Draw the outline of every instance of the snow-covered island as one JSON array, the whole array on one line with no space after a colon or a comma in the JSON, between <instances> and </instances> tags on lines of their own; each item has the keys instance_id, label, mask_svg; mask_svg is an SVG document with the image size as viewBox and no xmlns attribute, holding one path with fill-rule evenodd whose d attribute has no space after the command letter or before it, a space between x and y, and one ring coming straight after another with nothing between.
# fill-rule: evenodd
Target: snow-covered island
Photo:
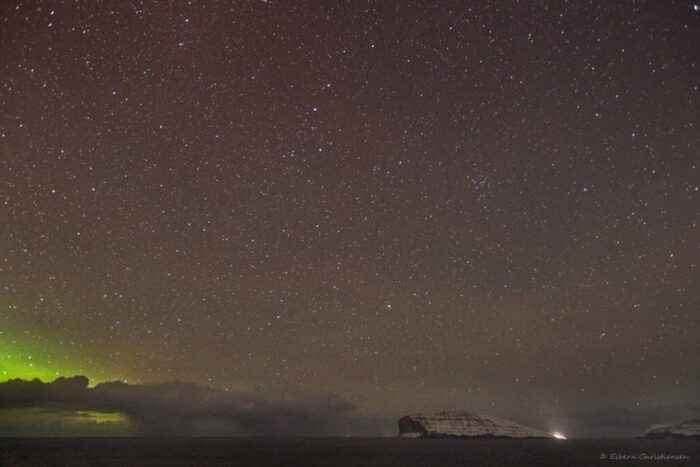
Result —
<instances>
[{"instance_id":1,"label":"snow-covered island","mask_svg":"<svg viewBox=\"0 0 700 467\"><path fill-rule=\"evenodd\" d=\"M541 430L521 425L514 422L487 415L482 415L458 411L456 412L442 412L434 414L413 414L402 417L398 422L400 438L443 438L447 437L464 438L555 438L554 434Z\"/></svg>"},{"instance_id":2,"label":"snow-covered island","mask_svg":"<svg viewBox=\"0 0 700 467\"><path fill-rule=\"evenodd\" d=\"M700 438L700 419L695 419L672 425L654 426L649 429L643 437L648 438L663 439L667 439L671 438L675 439Z\"/></svg>"}]
</instances>

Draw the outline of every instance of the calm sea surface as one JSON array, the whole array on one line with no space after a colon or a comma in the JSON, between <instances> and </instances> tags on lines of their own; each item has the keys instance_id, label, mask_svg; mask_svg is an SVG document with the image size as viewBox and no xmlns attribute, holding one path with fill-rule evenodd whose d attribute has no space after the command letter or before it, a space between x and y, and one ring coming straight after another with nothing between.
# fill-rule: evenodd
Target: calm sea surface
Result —
<instances>
[{"instance_id":1,"label":"calm sea surface","mask_svg":"<svg viewBox=\"0 0 700 467\"><path fill-rule=\"evenodd\" d=\"M440 439L432 440L380 438L237 438L198 439L101 438L81 438L55 439L0 439L0 466L97 466L101 465L126 466L199 466L217 465L238 466L528 466L544 467L549 466L700 466L700 440L688 440L469 440Z\"/></svg>"}]
</instances>

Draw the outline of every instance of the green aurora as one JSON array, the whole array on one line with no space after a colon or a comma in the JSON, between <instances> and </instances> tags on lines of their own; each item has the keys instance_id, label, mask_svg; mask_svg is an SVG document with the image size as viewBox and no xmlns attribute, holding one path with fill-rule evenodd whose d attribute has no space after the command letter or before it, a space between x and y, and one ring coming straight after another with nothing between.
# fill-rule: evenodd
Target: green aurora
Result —
<instances>
[{"instance_id":1,"label":"green aurora","mask_svg":"<svg viewBox=\"0 0 700 467\"><path fill-rule=\"evenodd\" d=\"M50 382L62 376L86 375L90 378L90 387L107 380L107 375L99 366L84 358L80 358L70 342L56 340L28 331L19 331L5 327L0 332L0 382L16 379L30 380L38 379L44 382ZM0 408L0 436L129 436L135 433L134 424L126 414L113 412L56 410L48 407Z\"/></svg>"},{"instance_id":2,"label":"green aurora","mask_svg":"<svg viewBox=\"0 0 700 467\"><path fill-rule=\"evenodd\" d=\"M0 381L5 381L13 379L39 379L45 382L52 381L61 376L69 377L76 375L83 375L88 377L93 385L105 381L116 379L102 369L102 367L90 358L81 357L74 344L68 341L54 338L25 330L19 330L6 327L0 329Z\"/></svg>"}]
</instances>

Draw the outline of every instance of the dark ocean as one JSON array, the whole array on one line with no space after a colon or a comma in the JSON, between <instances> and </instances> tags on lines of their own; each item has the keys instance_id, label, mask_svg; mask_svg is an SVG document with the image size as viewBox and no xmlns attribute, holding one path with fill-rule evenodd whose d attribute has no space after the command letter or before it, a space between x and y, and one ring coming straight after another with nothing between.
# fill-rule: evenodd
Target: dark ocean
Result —
<instances>
[{"instance_id":1,"label":"dark ocean","mask_svg":"<svg viewBox=\"0 0 700 467\"><path fill-rule=\"evenodd\" d=\"M648 466L700 466L700 440L647 440L637 439L615 440L487 440L364 438L93 438L13 439L0 439L0 466L198 466L220 465L235 466L403 466L515 466Z\"/></svg>"}]
</instances>

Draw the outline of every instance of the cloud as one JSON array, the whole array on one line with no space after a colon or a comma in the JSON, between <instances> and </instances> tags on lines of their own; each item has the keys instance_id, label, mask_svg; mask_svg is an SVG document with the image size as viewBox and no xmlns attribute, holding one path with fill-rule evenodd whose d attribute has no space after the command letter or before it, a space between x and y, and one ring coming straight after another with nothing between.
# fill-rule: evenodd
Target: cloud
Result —
<instances>
[{"instance_id":1,"label":"cloud","mask_svg":"<svg viewBox=\"0 0 700 467\"><path fill-rule=\"evenodd\" d=\"M122 414L40 408L8 408L0 409L0 435L5 436L38 437L71 436L117 436L132 435L136 433L134 425L126 415Z\"/></svg>"},{"instance_id":2,"label":"cloud","mask_svg":"<svg viewBox=\"0 0 700 467\"><path fill-rule=\"evenodd\" d=\"M189 383L169 383L149 385L137 385L120 382L102 383L90 389L88 378L77 376L72 378L60 378L48 384L40 381L12 380L0 384L0 426L5 426L8 432L8 413L22 409L43 409L42 421L46 422L47 414L58 417L62 414L109 413L123 414L128 417L130 434L141 435L195 436L250 435L332 435L377 433L385 428L380 421L367 419L358 415L356 407L333 394L307 394L295 393L273 394L258 392L230 392ZM24 421L24 431L31 430Z\"/></svg>"},{"instance_id":3,"label":"cloud","mask_svg":"<svg viewBox=\"0 0 700 467\"><path fill-rule=\"evenodd\" d=\"M360 435L371 436L396 435L396 418L370 418L362 415L358 408L334 394L289 392L283 393L228 391L187 383L178 382L147 385L127 384L119 381L99 384L91 389L87 377L77 376L72 378L60 378L48 384L40 381L14 380L0 383L0 436L111 436L126 435L149 436L223 436L242 435L265 436L329 436ZM561 414L546 415L547 427L563 430L568 436L592 438L615 438L642 435L650 426L662 423L674 423L697 417L700 407L693 405L666 405L657 407L617 408L593 408ZM534 426L542 425L542 414L531 419L524 414L520 417L501 415Z\"/></svg>"}]
</instances>

